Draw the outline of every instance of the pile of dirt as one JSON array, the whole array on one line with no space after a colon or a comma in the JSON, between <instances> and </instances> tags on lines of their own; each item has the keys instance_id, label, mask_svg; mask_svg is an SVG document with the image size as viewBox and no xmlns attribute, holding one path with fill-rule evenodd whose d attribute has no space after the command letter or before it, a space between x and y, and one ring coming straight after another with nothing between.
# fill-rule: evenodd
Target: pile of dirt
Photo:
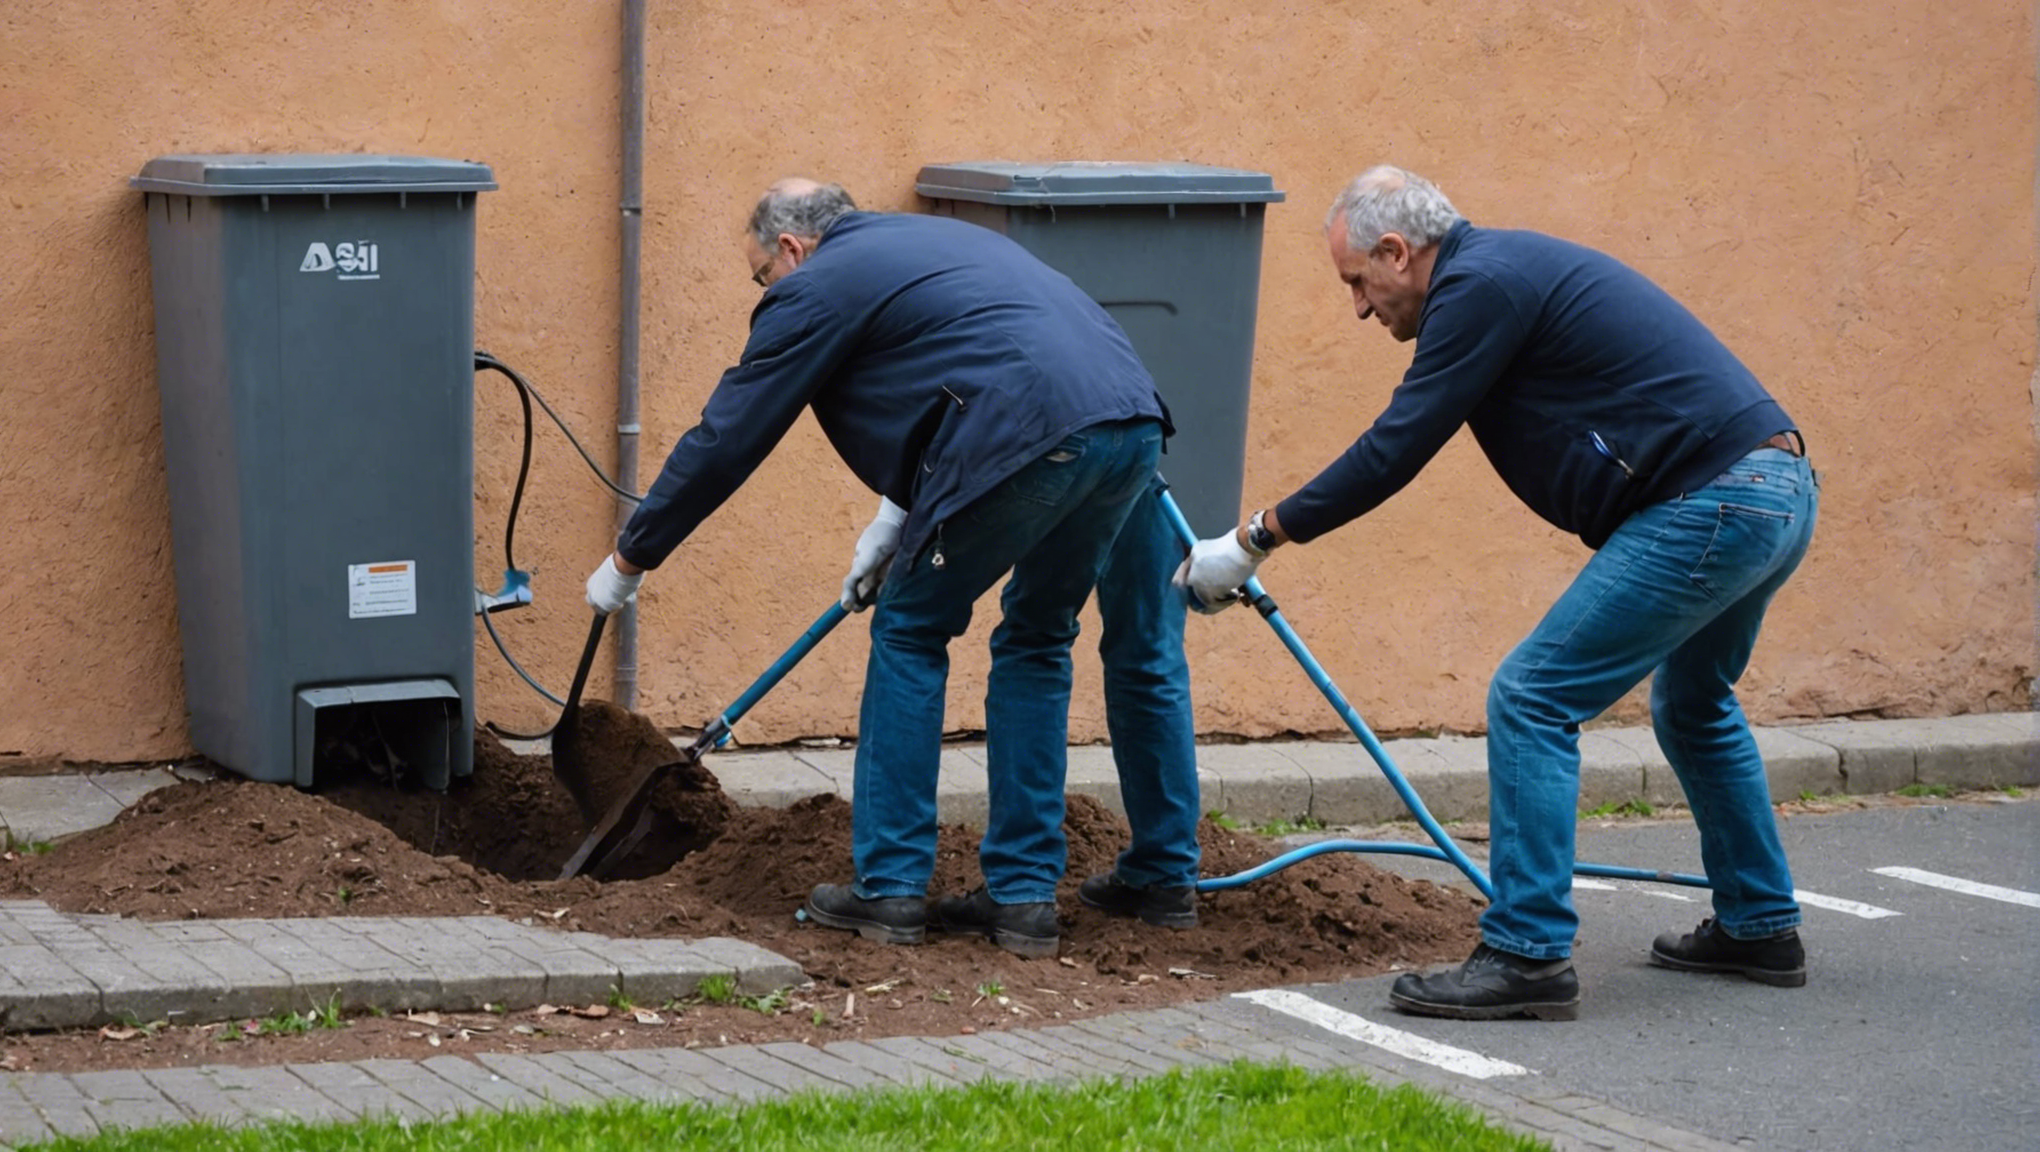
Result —
<instances>
[{"instance_id":1,"label":"pile of dirt","mask_svg":"<svg viewBox=\"0 0 2040 1152\"><path fill-rule=\"evenodd\" d=\"M179 784L150 793L111 824L64 841L48 853L0 863L0 892L42 899L60 910L163 919L347 915L396 916L494 914L543 926L621 936L734 936L800 962L816 984L802 993L818 1010L800 1018L743 1013L741 1039L809 1037L820 1027L865 1036L939 1032L1011 1022L967 1003L970 990L991 984L1026 990L1059 1019L1209 997L1240 989L1348 978L1462 958L1477 940L1478 901L1468 893L1382 872L1351 853L1318 856L1242 887L1200 896L1200 926L1177 933L1108 917L1078 903L1075 884L1109 868L1129 837L1124 820L1085 796L1069 797L1067 877L1059 899L1066 934L1057 960L1022 961L975 937L931 937L924 947L889 947L795 920L793 914L814 884L850 878L850 805L831 794L778 810L732 806L708 770L674 780L654 801L671 835L646 848L659 866L629 879L555 878L587 831L582 811L543 756L518 756L483 732L476 739L475 773L440 795L372 779L343 780L314 795L286 785L231 779ZM1206 875L1235 875L1282 851L1279 842L1206 822L1199 827ZM962 893L983 883L976 859L978 830L942 826L932 895ZM840 1013L873 987L885 989L882 1012ZM694 1040L730 1040L733 1027L724 1019ZM614 724L605 730L625 745L644 735Z\"/></svg>"}]
</instances>

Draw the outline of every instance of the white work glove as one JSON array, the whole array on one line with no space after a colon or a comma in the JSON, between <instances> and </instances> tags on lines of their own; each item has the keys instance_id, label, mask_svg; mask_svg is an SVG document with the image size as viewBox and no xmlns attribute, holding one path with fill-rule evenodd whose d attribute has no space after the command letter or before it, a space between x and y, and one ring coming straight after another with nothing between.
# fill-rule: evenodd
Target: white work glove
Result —
<instances>
[{"instance_id":1,"label":"white work glove","mask_svg":"<svg viewBox=\"0 0 2040 1152\"><path fill-rule=\"evenodd\" d=\"M879 587L885 579L900 544L907 511L882 496L877 516L864 531L856 544L851 567L843 582L839 603L847 611L862 611L872 603Z\"/></svg>"},{"instance_id":2,"label":"white work glove","mask_svg":"<svg viewBox=\"0 0 2040 1152\"><path fill-rule=\"evenodd\" d=\"M1173 576L1172 583L1183 595L1190 608L1204 614L1214 614L1223 610L1239 599L1241 586L1254 575L1262 557L1255 557L1239 544L1233 530L1222 535L1199 541Z\"/></svg>"},{"instance_id":3,"label":"white work glove","mask_svg":"<svg viewBox=\"0 0 2040 1152\"><path fill-rule=\"evenodd\" d=\"M644 574L625 574L616 567L614 552L588 577L586 588L587 602L598 612L610 614L619 610L635 596Z\"/></svg>"}]
</instances>

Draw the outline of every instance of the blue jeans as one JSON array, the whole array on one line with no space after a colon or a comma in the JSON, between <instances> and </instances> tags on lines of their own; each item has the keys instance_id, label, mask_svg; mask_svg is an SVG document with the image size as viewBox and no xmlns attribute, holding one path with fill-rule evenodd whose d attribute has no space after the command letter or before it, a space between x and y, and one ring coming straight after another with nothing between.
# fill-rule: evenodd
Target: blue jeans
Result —
<instances>
[{"instance_id":1,"label":"blue jeans","mask_svg":"<svg viewBox=\"0 0 2040 1152\"><path fill-rule=\"evenodd\" d=\"M1063 825L1071 648L1078 632L1077 613L1088 599L1128 513L1152 480L1163 439L1160 422L1142 419L1094 425L1071 435L944 523L920 556L897 558L874 606L853 783L853 892L864 898L923 896L932 877L936 845L936 792L950 641L967 629L975 601L1010 571L1002 602L1003 620L993 633L986 706L989 815L979 858L989 894L996 903L1052 902L1067 859Z\"/></svg>"},{"instance_id":2,"label":"blue jeans","mask_svg":"<svg viewBox=\"0 0 2040 1152\"><path fill-rule=\"evenodd\" d=\"M1119 856L1114 870L1124 882L1137 886L1183 886L1196 883L1200 859L1196 834L1200 804L1188 662L1182 647L1187 605L1169 581L1186 553L1160 504L1167 485L1157 476L1133 507L1110 552L1097 589L1107 724L1121 792L1132 833L1131 846Z\"/></svg>"},{"instance_id":3,"label":"blue jeans","mask_svg":"<svg viewBox=\"0 0 2040 1152\"><path fill-rule=\"evenodd\" d=\"M1506 657L1491 683L1488 699L1492 903L1481 918L1482 939L1496 949L1541 960L1569 957L1579 921L1571 899L1579 784L1578 729L1654 672L1651 705L1654 732L1692 807L1717 923L1732 937L1754 938L1795 927L1801 918L1771 805L1767 774L1733 689L1749 661L1767 606L1806 553L1817 520L1818 484L1807 460L1777 449L1756 449L1705 487L1634 513L1592 558L1531 634Z\"/></svg>"}]
</instances>

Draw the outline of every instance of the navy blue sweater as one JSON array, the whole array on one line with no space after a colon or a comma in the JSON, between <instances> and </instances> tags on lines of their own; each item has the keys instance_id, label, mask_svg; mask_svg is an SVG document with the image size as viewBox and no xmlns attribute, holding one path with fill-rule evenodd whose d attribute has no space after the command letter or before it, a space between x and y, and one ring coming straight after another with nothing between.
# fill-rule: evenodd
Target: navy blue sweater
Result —
<instances>
[{"instance_id":1,"label":"navy blue sweater","mask_svg":"<svg viewBox=\"0 0 2040 1152\"><path fill-rule=\"evenodd\" d=\"M1507 486L1538 515L1597 549L1635 510L1702 486L1768 438L1795 425L1743 364L1689 311L1639 273L1602 253L1534 232L1481 229L1461 221L1441 240L1419 326L1413 361L1383 414L1344 454L1276 508L1287 536L1306 542L1375 508L1407 484L1461 426L1466 424Z\"/></svg>"},{"instance_id":2,"label":"navy blue sweater","mask_svg":"<svg viewBox=\"0 0 2040 1152\"><path fill-rule=\"evenodd\" d=\"M752 314L750 335L739 364L725 372L694 426L680 439L619 539L618 549L633 565L655 568L748 478L810 404L825 434L857 478L909 511L900 554L915 557L940 523L1083 426L1136 417L1166 418L1152 379L1116 322L1068 279L995 231L949 218L853 212L832 225L812 255L768 289Z\"/></svg>"}]
</instances>

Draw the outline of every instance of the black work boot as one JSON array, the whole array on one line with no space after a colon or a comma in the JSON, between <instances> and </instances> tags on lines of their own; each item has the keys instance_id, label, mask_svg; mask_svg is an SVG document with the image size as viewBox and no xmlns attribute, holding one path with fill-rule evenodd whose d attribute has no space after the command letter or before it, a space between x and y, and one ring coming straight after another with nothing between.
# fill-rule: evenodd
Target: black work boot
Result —
<instances>
[{"instance_id":1,"label":"black work boot","mask_svg":"<svg viewBox=\"0 0 2040 1152\"><path fill-rule=\"evenodd\" d=\"M920 897L893 897L866 899L855 894L850 885L822 884L815 887L802 908L807 917L824 926L855 931L865 939L894 944L918 944L923 942L927 920L927 901Z\"/></svg>"},{"instance_id":2,"label":"black work boot","mask_svg":"<svg viewBox=\"0 0 2040 1152\"><path fill-rule=\"evenodd\" d=\"M1136 916L1147 924L1175 929L1194 928L1198 921L1194 886L1137 886L1124 883L1116 873L1089 877L1079 885L1078 895L1082 903L1117 916Z\"/></svg>"},{"instance_id":3,"label":"black work boot","mask_svg":"<svg viewBox=\"0 0 2040 1152\"><path fill-rule=\"evenodd\" d=\"M1581 994L1571 959L1536 960L1504 952L1482 943L1459 968L1429 976L1405 974L1395 980L1388 998L1394 1007L1413 1014L1475 1020L1498 1019L1521 1015L1544 1020L1576 1020Z\"/></svg>"},{"instance_id":4,"label":"black work boot","mask_svg":"<svg viewBox=\"0 0 2040 1152\"><path fill-rule=\"evenodd\" d=\"M1656 966L1685 971L1738 973L1751 980L1775 986L1798 987L1806 983L1805 951L1795 928L1763 938L1745 940L1732 937L1710 917L1693 932L1679 935L1667 933L1657 937L1650 952L1650 962Z\"/></svg>"},{"instance_id":5,"label":"black work boot","mask_svg":"<svg viewBox=\"0 0 2040 1152\"><path fill-rule=\"evenodd\" d=\"M930 907L930 923L939 931L984 933L1005 950L1026 958L1052 957L1058 952L1060 928L1053 901L1010 904L994 902L986 889L980 888L967 895L936 900Z\"/></svg>"}]
</instances>

